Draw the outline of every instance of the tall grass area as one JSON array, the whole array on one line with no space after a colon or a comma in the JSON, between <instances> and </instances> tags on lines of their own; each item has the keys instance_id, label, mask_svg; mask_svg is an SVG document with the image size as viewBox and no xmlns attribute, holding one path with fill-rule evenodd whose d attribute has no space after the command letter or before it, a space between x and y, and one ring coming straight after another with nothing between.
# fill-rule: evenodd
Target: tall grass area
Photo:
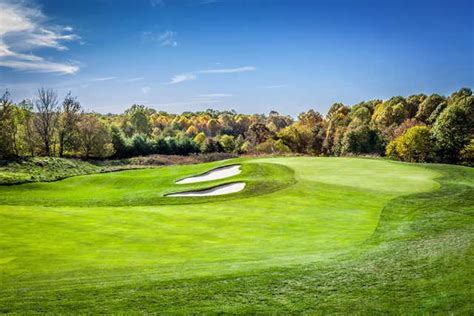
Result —
<instances>
[{"instance_id":1,"label":"tall grass area","mask_svg":"<svg viewBox=\"0 0 474 316\"><path fill-rule=\"evenodd\" d=\"M160 166L172 165L193 164L223 160L237 157L236 155L223 153L210 153L212 154L193 155L187 156L165 155L158 155L140 156L126 159L108 160L88 160L72 159L52 157L27 157L5 160L0 160L0 185L8 185L32 182L46 182L59 180L74 176L89 174L141 168Z\"/></svg>"},{"instance_id":2,"label":"tall grass area","mask_svg":"<svg viewBox=\"0 0 474 316\"><path fill-rule=\"evenodd\" d=\"M0 161L0 184L17 184L31 182L53 181L77 175L97 173L107 170L106 168L97 166L82 160L47 157L34 157L30 158L21 158L14 160L10 160Z\"/></svg>"}]
</instances>

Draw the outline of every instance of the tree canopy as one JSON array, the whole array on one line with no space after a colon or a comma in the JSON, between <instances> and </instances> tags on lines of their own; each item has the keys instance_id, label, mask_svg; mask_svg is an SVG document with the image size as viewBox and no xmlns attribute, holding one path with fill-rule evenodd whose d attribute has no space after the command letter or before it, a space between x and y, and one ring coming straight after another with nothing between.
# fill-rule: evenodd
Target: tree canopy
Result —
<instances>
[{"instance_id":1,"label":"tree canopy","mask_svg":"<svg viewBox=\"0 0 474 316\"><path fill-rule=\"evenodd\" d=\"M119 158L152 154L171 154L186 155L198 153L226 152L240 154L287 154L291 153L332 156L349 155L386 155L391 158L408 161L440 162L472 164L472 146L474 135L474 100L471 89L463 88L449 96L416 94L406 97L398 96L383 100L373 100L363 101L351 106L335 102L324 116L313 109L299 114L296 119L273 110L267 114L241 114L234 111L219 111L210 109L203 111L173 114L134 104L121 114L102 114L85 112L77 98L69 92L61 102L55 90L40 88L33 100L23 100L15 104L7 90L0 99L0 158L41 155L92 158Z\"/></svg>"}]
</instances>

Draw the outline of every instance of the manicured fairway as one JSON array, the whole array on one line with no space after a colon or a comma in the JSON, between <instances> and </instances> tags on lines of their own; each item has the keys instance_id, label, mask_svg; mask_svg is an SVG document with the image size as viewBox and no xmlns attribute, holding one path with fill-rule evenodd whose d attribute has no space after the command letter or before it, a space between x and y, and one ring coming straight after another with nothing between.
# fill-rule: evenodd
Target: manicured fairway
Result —
<instances>
[{"instance_id":1,"label":"manicured fairway","mask_svg":"<svg viewBox=\"0 0 474 316\"><path fill-rule=\"evenodd\" d=\"M0 312L54 311L134 312L173 311L276 311L280 305L258 302L268 295L264 282L249 276L273 273L287 273L292 276L303 268L311 270L297 278L303 287L305 276L331 267L339 267L339 272L346 271L340 265L350 259L363 261L379 245L406 229L401 221L410 219L426 206L422 205L401 219L389 220L392 205L414 196L430 197L443 192L442 179L455 171L463 175L450 181L472 192L474 185L472 168L437 166L428 167L369 159L295 157L281 158L243 159L189 166L179 166L72 177L61 181L0 187ZM163 196L168 193L209 187L230 182L246 182L245 190L227 196L173 198ZM242 164L242 173L230 178L201 183L175 185L176 180L217 167L235 163ZM302 292L301 301L279 310L300 311L318 310L318 302L325 302L308 291L308 297ZM190 285L186 292L184 282L215 282L217 278L229 283L229 288L212 289L201 285L202 292ZM464 198L466 216L464 228L472 238L472 203ZM253 293L256 300L240 305L231 300ZM332 287L331 294L336 296L345 294L347 285ZM235 278L249 278L244 287L235 284ZM175 292L166 294L157 289L169 289L176 284ZM209 303L211 297L224 303L213 305ZM135 293L141 293L131 303L128 299ZM471 260L471 238L467 249Z\"/></svg>"}]
</instances>

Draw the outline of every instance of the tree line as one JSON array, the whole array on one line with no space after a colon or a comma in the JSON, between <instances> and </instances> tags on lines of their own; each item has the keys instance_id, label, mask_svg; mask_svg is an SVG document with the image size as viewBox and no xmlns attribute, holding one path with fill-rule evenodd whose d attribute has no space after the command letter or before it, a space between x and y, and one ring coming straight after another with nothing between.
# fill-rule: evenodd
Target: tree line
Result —
<instances>
[{"instance_id":1,"label":"tree line","mask_svg":"<svg viewBox=\"0 0 474 316\"><path fill-rule=\"evenodd\" d=\"M168 154L187 155L197 153L224 152L242 154L283 154L292 153L331 156L362 155L378 155L409 162L436 162L474 164L474 97L470 88L462 88L449 96L417 94L406 97L397 96L386 100L369 100L350 106L339 103L333 104L325 115L311 109L298 115L297 120L272 110L268 115L258 114L249 115L228 111L209 110L198 112L185 112L181 114L173 114L134 104L122 114L102 114L84 111L78 99L69 93L61 100L53 89L40 88L32 100L24 100L18 103L12 102L9 92L5 91L0 100L0 159L29 156L47 156L97 158L124 158L141 155L156 154Z\"/></svg>"}]
</instances>

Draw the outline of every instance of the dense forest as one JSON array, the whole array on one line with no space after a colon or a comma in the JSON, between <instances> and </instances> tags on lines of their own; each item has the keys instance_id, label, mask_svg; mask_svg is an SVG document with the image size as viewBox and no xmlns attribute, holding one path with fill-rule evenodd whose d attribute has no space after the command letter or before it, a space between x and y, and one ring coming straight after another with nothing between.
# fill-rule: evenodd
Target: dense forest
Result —
<instances>
[{"instance_id":1,"label":"dense forest","mask_svg":"<svg viewBox=\"0 0 474 316\"><path fill-rule=\"evenodd\" d=\"M95 158L123 158L141 155L158 154L186 155L200 153L224 152L242 154L285 154L292 153L331 156L358 155L378 155L409 162L435 162L472 164L474 160L474 97L470 88L463 88L447 97L437 94L427 95L421 94L404 97L398 96L385 100L373 100L361 102L352 106L336 103L331 106L325 116L313 110L299 114L297 119L271 111L268 115L258 114L239 114L234 111L219 111L211 110L173 114L134 104L122 114L102 114L85 112L77 98L68 93L61 101L54 90L42 88L37 91L33 100L24 100L18 103L12 102L9 92L5 91L0 101L0 159L30 156L49 156Z\"/></svg>"}]
</instances>

